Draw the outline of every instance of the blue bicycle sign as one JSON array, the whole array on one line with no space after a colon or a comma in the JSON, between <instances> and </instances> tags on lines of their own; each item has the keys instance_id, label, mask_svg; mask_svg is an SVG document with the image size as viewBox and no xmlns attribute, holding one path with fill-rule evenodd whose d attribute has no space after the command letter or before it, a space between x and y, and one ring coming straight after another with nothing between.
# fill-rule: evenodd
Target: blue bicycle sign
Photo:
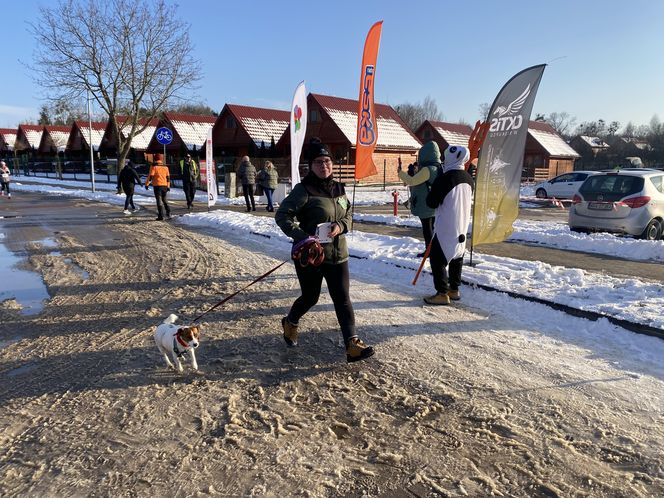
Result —
<instances>
[{"instance_id":1,"label":"blue bicycle sign","mask_svg":"<svg viewBox=\"0 0 664 498\"><path fill-rule=\"evenodd\" d=\"M173 139L173 132L169 129L165 127L160 127L162 128L157 129L155 135L158 142L163 145L167 145L171 143Z\"/></svg>"}]
</instances>

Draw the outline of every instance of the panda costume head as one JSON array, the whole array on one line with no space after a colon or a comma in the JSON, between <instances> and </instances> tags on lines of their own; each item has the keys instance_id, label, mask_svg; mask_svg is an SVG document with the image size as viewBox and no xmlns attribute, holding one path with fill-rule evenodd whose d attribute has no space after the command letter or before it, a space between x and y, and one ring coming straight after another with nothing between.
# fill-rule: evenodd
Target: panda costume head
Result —
<instances>
[{"instance_id":1,"label":"panda costume head","mask_svg":"<svg viewBox=\"0 0 664 498\"><path fill-rule=\"evenodd\" d=\"M444 151L443 172L454 170L465 170L465 163L470 159L470 151L464 146L453 145L449 147Z\"/></svg>"}]
</instances>

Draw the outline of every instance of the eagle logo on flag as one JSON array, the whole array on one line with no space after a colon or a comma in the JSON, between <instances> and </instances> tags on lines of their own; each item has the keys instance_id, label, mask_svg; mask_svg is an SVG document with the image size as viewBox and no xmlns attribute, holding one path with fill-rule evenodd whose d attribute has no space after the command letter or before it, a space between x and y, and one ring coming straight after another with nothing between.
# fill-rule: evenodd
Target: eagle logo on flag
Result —
<instances>
[{"instance_id":1,"label":"eagle logo on flag","mask_svg":"<svg viewBox=\"0 0 664 498\"><path fill-rule=\"evenodd\" d=\"M521 95L520 95L506 107L504 106L498 106L493 114L495 115L497 114L499 118L505 116L510 116L515 114L522 108L528 97L530 93L530 85L530 83Z\"/></svg>"}]
</instances>

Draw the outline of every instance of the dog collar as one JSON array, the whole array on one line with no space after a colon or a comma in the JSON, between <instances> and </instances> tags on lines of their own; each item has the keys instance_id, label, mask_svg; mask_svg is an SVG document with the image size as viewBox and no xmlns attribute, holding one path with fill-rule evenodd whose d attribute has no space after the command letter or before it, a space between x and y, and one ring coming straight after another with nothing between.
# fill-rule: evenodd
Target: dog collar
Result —
<instances>
[{"instance_id":1,"label":"dog collar","mask_svg":"<svg viewBox=\"0 0 664 498\"><path fill-rule=\"evenodd\" d=\"M178 331L175 335L175 338L180 345L186 349L190 348L189 347L189 345L181 339L179 332Z\"/></svg>"},{"instance_id":2,"label":"dog collar","mask_svg":"<svg viewBox=\"0 0 664 498\"><path fill-rule=\"evenodd\" d=\"M179 357L182 357L184 354L189 348L189 346L180 338L179 333L175 333L173 339L173 349L174 353ZM182 352L178 348L178 342L183 348Z\"/></svg>"}]
</instances>

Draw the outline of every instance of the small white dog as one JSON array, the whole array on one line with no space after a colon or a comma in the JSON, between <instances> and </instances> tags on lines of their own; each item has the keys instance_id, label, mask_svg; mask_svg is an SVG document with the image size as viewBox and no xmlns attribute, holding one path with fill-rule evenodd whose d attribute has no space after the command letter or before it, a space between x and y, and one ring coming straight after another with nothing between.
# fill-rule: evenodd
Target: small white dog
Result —
<instances>
[{"instance_id":1,"label":"small white dog","mask_svg":"<svg viewBox=\"0 0 664 498\"><path fill-rule=\"evenodd\" d=\"M180 358L188 352L190 356L192 368L198 371L198 366L195 355L195 350L199 345L200 328L196 325L192 326L179 326L174 324L178 317L176 314L172 314L156 328L154 335L155 342L159 350L163 355L168 367L177 369L180 373L184 370ZM169 354L171 355L173 362L169 359Z\"/></svg>"}]
</instances>

